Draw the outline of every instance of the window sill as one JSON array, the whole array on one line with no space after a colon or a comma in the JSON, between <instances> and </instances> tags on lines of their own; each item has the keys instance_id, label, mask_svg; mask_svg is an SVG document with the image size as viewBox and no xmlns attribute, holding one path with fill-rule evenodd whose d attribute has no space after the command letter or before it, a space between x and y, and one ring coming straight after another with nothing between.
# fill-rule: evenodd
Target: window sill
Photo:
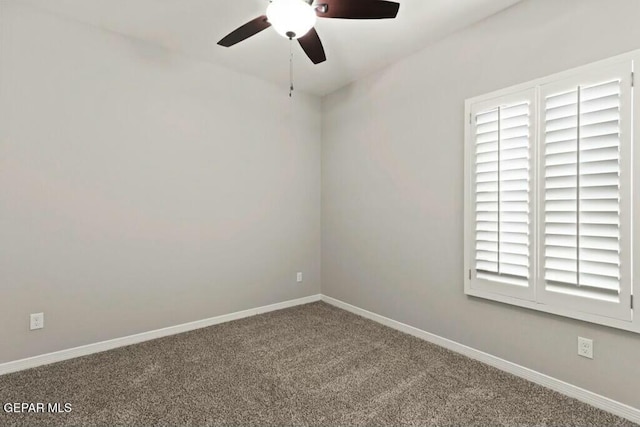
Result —
<instances>
[{"instance_id":1,"label":"window sill","mask_svg":"<svg viewBox=\"0 0 640 427\"><path fill-rule=\"evenodd\" d=\"M564 308L557 307L532 301L524 300L513 297L485 292L470 288L468 279L465 282L465 294L469 296L494 301L547 313L610 327L637 333L640 333L640 323L637 318L631 321L625 321Z\"/></svg>"}]
</instances>

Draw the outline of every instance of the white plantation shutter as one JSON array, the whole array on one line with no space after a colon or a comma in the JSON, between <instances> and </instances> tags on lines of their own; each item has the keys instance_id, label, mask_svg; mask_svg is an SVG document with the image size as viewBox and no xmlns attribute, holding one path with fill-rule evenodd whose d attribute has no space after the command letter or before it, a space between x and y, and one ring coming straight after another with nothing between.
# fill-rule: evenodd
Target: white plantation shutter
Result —
<instances>
[{"instance_id":1,"label":"white plantation shutter","mask_svg":"<svg viewBox=\"0 0 640 427\"><path fill-rule=\"evenodd\" d=\"M540 290L540 300L607 316L630 319L631 313L629 302L630 287L628 262L623 262L630 249L625 221L630 221L628 169L623 164L623 151L629 158L631 108L630 99L630 67L623 66L545 86L541 91L541 197L543 201L541 216L541 243L540 266L544 284Z\"/></svg>"},{"instance_id":2,"label":"white plantation shutter","mask_svg":"<svg viewBox=\"0 0 640 427\"><path fill-rule=\"evenodd\" d=\"M633 71L640 63L640 50L635 52L467 100L464 108L468 115L465 130L465 294L624 329L640 332L640 316L634 316L633 295L640 292L640 282L633 284L633 274L640 275L640 251L632 252L634 242L640 244L640 226L633 227L634 212L640 212L640 141L634 142L640 135L635 127L640 126L640 96L634 96Z\"/></svg>"},{"instance_id":3,"label":"white plantation shutter","mask_svg":"<svg viewBox=\"0 0 640 427\"><path fill-rule=\"evenodd\" d=\"M531 226L532 204L532 164L531 147L534 130L532 119L534 97L530 90L518 94L475 106L472 114L474 146L473 166L474 170L474 230L475 245L473 255L475 275L473 285L476 289L489 289L495 292L527 299L531 296L530 280L532 269L532 230Z\"/></svg>"},{"instance_id":4,"label":"white plantation shutter","mask_svg":"<svg viewBox=\"0 0 640 427\"><path fill-rule=\"evenodd\" d=\"M579 88L568 93L550 96L546 99L545 140L545 278L549 283L594 287L594 292L617 294L619 290L620 270L619 150L620 146L620 81L616 80L588 88Z\"/></svg>"}]
</instances>

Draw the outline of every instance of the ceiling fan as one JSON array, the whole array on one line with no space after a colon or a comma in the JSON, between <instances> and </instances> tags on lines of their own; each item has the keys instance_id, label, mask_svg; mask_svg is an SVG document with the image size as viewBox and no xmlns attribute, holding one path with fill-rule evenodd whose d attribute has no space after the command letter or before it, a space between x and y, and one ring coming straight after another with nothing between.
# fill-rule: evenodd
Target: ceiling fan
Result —
<instances>
[{"instance_id":1,"label":"ceiling fan","mask_svg":"<svg viewBox=\"0 0 640 427\"><path fill-rule=\"evenodd\" d=\"M230 47L272 26L280 35L291 40L297 39L300 45L311 61L316 64L326 61L326 55L321 41L314 27L317 17L324 18L359 19L384 19L395 18L399 10L399 3L383 0L271 0L264 15L260 16L245 24L233 31L218 42L221 46Z\"/></svg>"}]
</instances>

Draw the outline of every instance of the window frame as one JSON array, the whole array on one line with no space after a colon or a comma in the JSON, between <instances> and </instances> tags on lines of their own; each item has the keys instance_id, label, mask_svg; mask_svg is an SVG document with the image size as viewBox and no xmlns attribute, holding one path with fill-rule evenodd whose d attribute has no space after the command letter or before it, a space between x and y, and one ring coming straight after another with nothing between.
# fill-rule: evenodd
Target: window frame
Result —
<instances>
[{"instance_id":1,"label":"window frame","mask_svg":"<svg viewBox=\"0 0 640 427\"><path fill-rule=\"evenodd\" d=\"M464 164L464 291L466 295L481 298L624 330L640 333L640 312L636 307L630 308L631 314L629 321L584 311L585 307L573 303L564 304L561 299L554 298L541 301L539 288L544 287L544 266L540 258L544 240L544 225L538 223L537 218L544 218L544 196L540 192L545 190L539 182L542 164L540 159L542 122L541 87L573 78L589 80L589 76L597 75L605 69L618 66L623 62L629 66L629 80L640 62L640 49L627 53L482 95L467 99L465 103ZM533 230L531 238L531 257L533 274L530 279L533 295L532 300L498 292L488 287L474 285L475 235L475 142L473 114L479 104L487 105L499 98L508 98L530 90L535 91L531 125L534 129L531 144L532 160L531 195ZM621 217L630 233L628 241L630 247L626 254L626 260L629 264L628 296L621 295L621 304L625 303L631 305L631 295L640 296L640 283L632 281L634 277L640 277L640 258L633 248L640 248L640 191L636 190L636 196L633 189L640 189L640 172L635 172L635 168L640 166L640 93L633 89L631 102L632 108L630 122L632 131L627 148L621 147L621 168L627 163L629 179L628 191L622 190L629 195L630 213ZM633 220L634 216L638 216L638 225L634 227ZM623 159L624 149L630 155L628 159ZM632 79L629 83L634 86Z\"/></svg>"}]
</instances>

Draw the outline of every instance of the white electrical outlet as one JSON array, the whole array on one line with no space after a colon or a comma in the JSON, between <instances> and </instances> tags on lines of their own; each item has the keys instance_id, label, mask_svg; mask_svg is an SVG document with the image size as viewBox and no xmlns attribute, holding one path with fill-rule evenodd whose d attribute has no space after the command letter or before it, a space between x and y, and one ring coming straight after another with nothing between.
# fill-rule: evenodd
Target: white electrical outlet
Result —
<instances>
[{"instance_id":1,"label":"white electrical outlet","mask_svg":"<svg viewBox=\"0 0 640 427\"><path fill-rule=\"evenodd\" d=\"M40 329L44 328L44 313L34 313L30 315L30 330L33 330Z\"/></svg>"},{"instance_id":2,"label":"white electrical outlet","mask_svg":"<svg viewBox=\"0 0 640 427\"><path fill-rule=\"evenodd\" d=\"M298 283L301 283L303 280L303 276L302 272L298 272L297 275L297 279L296 279Z\"/></svg>"},{"instance_id":3,"label":"white electrical outlet","mask_svg":"<svg viewBox=\"0 0 640 427\"><path fill-rule=\"evenodd\" d=\"M578 337L578 355L584 357L591 359L593 359L593 340L581 337Z\"/></svg>"}]
</instances>

